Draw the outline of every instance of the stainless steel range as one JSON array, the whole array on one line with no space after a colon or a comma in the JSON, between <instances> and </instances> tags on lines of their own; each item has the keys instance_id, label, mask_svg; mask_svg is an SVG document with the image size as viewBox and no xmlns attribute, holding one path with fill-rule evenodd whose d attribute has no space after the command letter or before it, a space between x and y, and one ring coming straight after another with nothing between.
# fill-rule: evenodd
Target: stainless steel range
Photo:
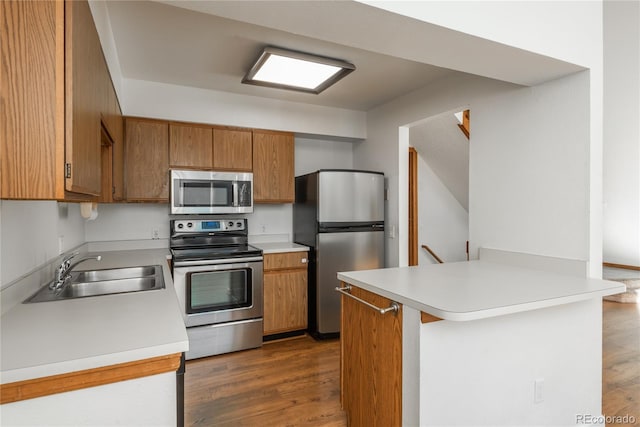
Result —
<instances>
[{"instance_id":1,"label":"stainless steel range","mask_svg":"<svg viewBox=\"0 0 640 427\"><path fill-rule=\"evenodd\" d=\"M191 348L186 354L186 360L262 346L263 324L263 258L261 250L248 245L247 220L242 218L210 219L176 219L170 221L170 246L173 257L174 286L181 306Z\"/></svg>"}]
</instances>

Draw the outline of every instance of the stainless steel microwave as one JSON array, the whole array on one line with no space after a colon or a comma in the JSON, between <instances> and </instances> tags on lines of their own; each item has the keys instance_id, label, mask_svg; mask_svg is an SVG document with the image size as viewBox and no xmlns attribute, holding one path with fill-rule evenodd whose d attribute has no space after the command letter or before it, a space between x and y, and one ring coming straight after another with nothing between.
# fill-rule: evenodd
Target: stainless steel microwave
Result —
<instances>
[{"instance_id":1,"label":"stainless steel microwave","mask_svg":"<svg viewBox=\"0 0 640 427\"><path fill-rule=\"evenodd\" d=\"M226 172L183 170L171 170L171 214L216 214L239 213L253 213L253 174L249 172Z\"/></svg>"}]
</instances>

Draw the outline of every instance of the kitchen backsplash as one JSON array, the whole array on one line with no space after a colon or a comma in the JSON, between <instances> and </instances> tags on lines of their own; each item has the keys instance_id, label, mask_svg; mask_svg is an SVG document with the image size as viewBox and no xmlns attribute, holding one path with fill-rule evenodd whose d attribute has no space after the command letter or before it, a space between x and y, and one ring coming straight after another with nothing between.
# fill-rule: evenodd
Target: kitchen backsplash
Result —
<instances>
[{"instance_id":1,"label":"kitchen backsplash","mask_svg":"<svg viewBox=\"0 0 640 427\"><path fill-rule=\"evenodd\" d=\"M48 263L62 252L67 251L80 245L85 242L84 221L80 214L80 208L78 204L70 203L58 203L54 201L25 201L3 200L0 204L0 234L1 238L0 259L0 289L20 277Z\"/></svg>"},{"instance_id":2,"label":"kitchen backsplash","mask_svg":"<svg viewBox=\"0 0 640 427\"><path fill-rule=\"evenodd\" d=\"M87 242L123 240L140 240L151 239L156 236L161 239L167 239L169 235L169 209L167 204L100 204L98 208L98 216L95 220L85 222L85 234ZM290 236L292 228L292 204L280 204L276 205L255 205L253 214L220 215L220 217L231 216L247 217L250 235L265 235L282 234Z\"/></svg>"}]
</instances>

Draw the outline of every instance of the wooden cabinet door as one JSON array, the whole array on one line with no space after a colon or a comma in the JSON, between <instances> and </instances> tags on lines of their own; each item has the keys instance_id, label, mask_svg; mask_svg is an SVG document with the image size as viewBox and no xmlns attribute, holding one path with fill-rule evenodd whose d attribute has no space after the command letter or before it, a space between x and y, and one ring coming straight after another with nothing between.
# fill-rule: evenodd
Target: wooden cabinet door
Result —
<instances>
[{"instance_id":1,"label":"wooden cabinet door","mask_svg":"<svg viewBox=\"0 0 640 427\"><path fill-rule=\"evenodd\" d=\"M105 94L102 89L105 87L99 84L101 76L104 77L104 61L100 43L88 3L84 1L66 1L65 6L65 72L66 134L65 159L67 170L65 187L68 191L93 195L101 195L101 112Z\"/></svg>"},{"instance_id":2,"label":"wooden cabinet door","mask_svg":"<svg viewBox=\"0 0 640 427\"><path fill-rule=\"evenodd\" d=\"M193 126L172 123L170 126L170 140L169 163L171 167L180 168L188 168L211 169L213 164L213 132L211 127Z\"/></svg>"},{"instance_id":3,"label":"wooden cabinet door","mask_svg":"<svg viewBox=\"0 0 640 427\"><path fill-rule=\"evenodd\" d=\"M113 193L112 197L113 201L120 201L124 200L124 131L124 123L120 107L114 90L113 92L112 103L111 109L114 109L114 114L112 135L112 179Z\"/></svg>"},{"instance_id":4,"label":"wooden cabinet door","mask_svg":"<svg viewBox=\"0 0 640 427\"><path fill-rule=\"evenodd\" d=\"M101 67L102 71L100 75L100 84L104 93L104 99L101 108L102 140L102 178L103 176L101 202L107 202L122 201L124 198L124 149L123 120L119 104L110 76L106 63L103 59Z\"/></svg>"},{"instance_id":5,"label":"wooden cabinet door","mask_svg":"<svg viewBox=\"0 0 640 427\"><path fill-rule=\"evenodd\" d=\"M341 401L348 418L348 424L354 426L371 426L390 427L402 425L402 306L397 314L389 313L384 315L349 297L343 295L341 317ZM351 294L379 307L388 307L392 301L386 298L352 286Z\"/></svg>"},{"instance_id":6,"label":"wooden cabinet door","mask_svg":"<svg viewBox=\"0 0 640 427\"><path fill-rule=\"evenodd\" d=\"M264 273L264 335L307 329L307 274L306 270L294 270Z\"/></svg>"},{"instance_id":7,"label":"wooden cabinet door","mask_svg":"<svg viewBox=\"0 0 640 427\"><path fill-rule=\"evenodd\" d=\"M265 254L264 259L264 335L303 330L307 328L307 262L308 252L292 252Z\"/></svg>"},{"instance_id":8,"label":"wooden cabinet door","mask_svg":"<svg viewBox=\"0 0 640 427\"><path fill-rule=\"evenodd\" d=\"M54 199L64 196L64 30L62 25L64 21L64 3L58 2L0 1L0 87L1 98L0 109L0 197L16 199Z\"/></svg>"},{"instance_id":9,"label":"wooden cabinet door","mask_svg":"<svg viewBox=\"0 0 640 427\"><path fill-rule=\"evenodd\" d=\"M254 203L292 203L294 199L294 136L290 133L261 131L253 131L253 155Z\"/></svg>"},{"instance_id":10,"label":"wooden cabinet door","mask_svg":"<svg viewBox=\"0 0 640 427\"><path fill-rule=\"evenodd\" d=\"M299 252L272 253L264 255L264 271L271 271L293 269L306 269L308 264L308 252L297 251Z\"/></svg>"},{"instance_id":11,"label":"wooden cabinet door","mask_svg":"<svg viewBox=\"0 0 640 427\"><path fill-rule=\"evenodd\" d=\"M169 178L168 174L169 152L169 126L167 122L142 119L127 118L125 122L125 191L126 199L132 201L167 201L169 194Z\"/></svg>"},{"instance_id":12,"label":"wooden cabinet door","mask_svg":"<svg viewBox=\"0 0 640 427\"><path fill-rule=\"evenodd\" d=\"M252 155L252 132L248 130L240 130L214 129L213 160L214 170L242 171L252 171L253 160Z\"/></svg>"}]
</instances>

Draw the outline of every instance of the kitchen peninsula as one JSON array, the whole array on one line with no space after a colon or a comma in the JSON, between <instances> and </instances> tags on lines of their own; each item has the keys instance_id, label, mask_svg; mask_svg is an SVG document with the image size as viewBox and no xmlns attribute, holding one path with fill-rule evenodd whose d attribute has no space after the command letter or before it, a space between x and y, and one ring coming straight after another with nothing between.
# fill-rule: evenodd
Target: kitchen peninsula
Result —
<instances>
[{"instance_id":1,"label":"kitchen peninsula","mask_svg":"<svg viewBox=\"0 0 640 427\"><path fill-rule=\"evenodd\" d=\"M602 296L624 292L624 284L585 278L586 262L482 249L479 261L339 273L338 278L343 282L341 395L343 407L353 425L574 425L578 414L601 415ZM384 314L343 293L348 293L382 309L391 308Z\"/></svg>"}]
</instances>

